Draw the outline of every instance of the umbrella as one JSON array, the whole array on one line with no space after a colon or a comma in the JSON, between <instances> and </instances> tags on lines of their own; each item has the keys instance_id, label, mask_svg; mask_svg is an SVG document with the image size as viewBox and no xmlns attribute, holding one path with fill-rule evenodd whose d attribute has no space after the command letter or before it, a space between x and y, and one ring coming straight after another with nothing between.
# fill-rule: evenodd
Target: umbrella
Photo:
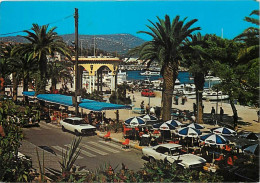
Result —
<instances>
[{"instance_id":1,"label":"umbrella","mask_svg":"<svg viewBox=\"0 0 260 183\"><path fill-rule=\"evenodd\" d=\"M126 125L132 126L137 127L135 126L145 125L145 123L144 119L143 119L139 117L134 117L127 119L125 122Z\"/></svg>"},{"instance_id":2,"label":"umbrella","mask_svg":"<svg viewBox=\"0 0 260 183\"><path fill-rule=\"evenodd\" d=\"M180 122L176 120L168 120L170 121L166 121L165 123L170 124L175 127L181 126L184 125Z\"/></svg>"},{"instance_id":3,"label":"umbrella","mask_svg":"<svg viewBox=\"0 0 260 183\"><path fill-rule=\"evenodd\" d=\"M255 145L251 145L245 148L244 151L244 152L256 155L259 155L259 144L253 144Z\"/></svg>"},{"instance_id":4,"label":"umbrella","mask_svg":"<svg viewBox=\"0 0 260 183\"><path fill-rule=\"evenodd\" d=\"M178 130L178 135L188 137L197 137L202 134L200 131L194 128L190 127L184 127L179 129Z\"/></svg>"},{"instance_id":5,"label":"umbrella","mask_svg":"<svg viewBox=\"0 0 260 183\"><path fill-rule=\"evenodd\" d=\"M228 140L221 135L219 135L211 133L212 134L208 134L200 137L200 140L203 141L208 144L215 145L223 145L228 143Z\"/></svg>"},{"instance_id":6,"label":"umbrella","mask_svg":"<svg viewBox=\"0 0 260 183\"><path fill-rule=\"evenodd\" d=\"M215 128L211 129L212 132L216 134L220 134L224 136L232 136L236 135L236 132L234 130L224 127L217 127L219 128Z\"/></svg>"},{"instance_id":7,"label":"umbrella","mask_svg":"<svg viewBox=\"0 0 260 183\"><path fill-rule=\"evenodd\" d=\"M199 124L193 123L190 124L186 126L189 127L191 127L197 129L204 129L205 127Z\"/></svg>"},{"instance_id":8,"label":"umbrella","mask_svg":"<svg viewBox=\"0 0 260 183\"><path fill-rule=\"evenodd\" d=\"M155 116L151 115L147 115L149 114L140 116L140 118L142 118L147 121L157 121L158 120Z\"/></svg>"},{"instance_id":9,"label":"umbrella","mask_svg":"<svg viewBox=\"0 0 260 183\"><path fill-rule=\"evenodd\" d=\"M153 125L154 130L155 129L164 130L172 130L176 128L170 124L169 124L165 122L161 123L157 123Z\"/></svg>"}]
</instances>

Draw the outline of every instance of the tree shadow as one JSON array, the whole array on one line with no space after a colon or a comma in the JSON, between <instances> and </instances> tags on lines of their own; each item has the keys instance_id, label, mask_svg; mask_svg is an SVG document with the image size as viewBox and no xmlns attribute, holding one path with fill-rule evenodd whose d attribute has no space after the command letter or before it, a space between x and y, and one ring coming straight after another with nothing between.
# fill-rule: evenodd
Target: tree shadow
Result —
<instances>
[{"instance_id":1,"label":"tree shadow","mask_svg":"<svg viewBox=\"0 0 260 183\"><path fill-rule=\"evenodd\" d=\"M217 123L218 125L226 127L231 128L233 129L234 127L234 123L233 116L232 116L225 114L223 116L223 122L220 121L220 116L218 115L216 115ZM216 122L212 120L211 115L210 113L204 113L203 115L203 119L205 124L215 125L216 123ZM238 121L237 125L240 126L251 126L252 124L248 122L242 121L244 120L240 117L238 117Z\"/></svg>"}]
</instances>

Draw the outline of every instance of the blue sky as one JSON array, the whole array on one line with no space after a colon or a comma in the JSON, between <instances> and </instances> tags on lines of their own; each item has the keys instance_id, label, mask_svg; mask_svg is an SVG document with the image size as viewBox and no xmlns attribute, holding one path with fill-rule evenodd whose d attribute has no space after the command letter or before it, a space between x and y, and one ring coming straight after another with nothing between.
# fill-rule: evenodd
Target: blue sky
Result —
<instances>
[{"instance_id":1,"label":"blue sky","mask_svg":"<svg viewBox=\"0 0 260 183\"><path fill-rule=\"evenodd\" d=\"M223 38L232 39L252 24L243 21L244 17L249 15L252 11L259 8L259 2L251 0L223 1L204 0L198 1L183 1L179 0L171 1L124 1L119 1L32 1L2 1L0 5L0 37L5 36L10 36L21 35L22 33L3 35L4 34L32 28L32 23L36 23L40 25L51 23L50 26L57 26L56 31L60 34L69 34L74 33L74 20L73 16L75 7L79 9L79 34L99 35L102 34L129 33L147 40L151 38L143 34L136 34L141 30L148 30L146 25L151 25L148 21L148 19L154 22L157 20L156 15L163 19L166 13L172 18L179 14L181 19L188 17L188 21L192 19L199 19L193 26L199 26L203 35L207 33L220 36L223 28ZM69 18L64 18L69 16Z\"/></svg>"}]
</instances>

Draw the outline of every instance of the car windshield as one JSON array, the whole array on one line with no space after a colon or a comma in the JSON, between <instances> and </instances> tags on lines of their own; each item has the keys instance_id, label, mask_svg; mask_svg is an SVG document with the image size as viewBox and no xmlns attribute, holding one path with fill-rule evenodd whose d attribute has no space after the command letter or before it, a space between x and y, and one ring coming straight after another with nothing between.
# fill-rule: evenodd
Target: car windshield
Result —
<instances>
[{"instance_id":1,"label":"car windshield","mask_svg":"<svg viewBox=\"0 0 260 183\"><path fill-rule=\"evenodd\" d=\"M173 155L179 155L181 153L181 149L176 148L172 148L171 150L170 148L171 155L175 156Z\"/></svg>"},{"instance_id":2,"label":"car windshield","mask_svg":"<svg viewBox=\"0 0 260 183\"><path fill-rule=\"evenodd\" d=\"M75 120L74 123L75 125L86 124L84 120Z\"/></svg>"}]
</instances>

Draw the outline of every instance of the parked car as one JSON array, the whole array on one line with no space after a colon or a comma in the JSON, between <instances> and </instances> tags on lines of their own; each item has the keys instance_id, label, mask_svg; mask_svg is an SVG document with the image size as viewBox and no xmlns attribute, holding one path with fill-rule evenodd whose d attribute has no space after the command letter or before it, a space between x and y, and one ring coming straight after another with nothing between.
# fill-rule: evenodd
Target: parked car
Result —
<instances>
[{"instance_id":1,"label":"parked car","mask_svg":"<svg viewBox=\"0 0 260 183\"><path fill-rule=\"evenodd\" d=\"M83 118L75 117L70 117L60 121L61 127L62 125L62 130L65 131L67 130L72 132L76 134L77 136L82 135L86 135L86 134L90 135L94 135L97 128L89 124L86 124L86 123Z\"/></svg>"},{"instance_id":2,"label":"parked car","mask_svg":"<svg viewBox=\"0 0 260 183\"><path fill-rule=\"evenodd\" d=\"M172 163L176 161L177 164L186 169L196 169L201 168L206 164L206 160L203 158L196 155L190 154L184 154L181 152L182 146L178 144L173 144L167 143L169 144L162 144L152 147L146 147L142 149L142 153L144 157L148 158L150 162L152 162L156 160L165 160L165 158L168 162Z\"/></svg>"},{"instance_id":3,"label":"parked car","mask_svg":"<svg viewBox=\"0 0 260 183\"><path fill-rule=\"evenodd\" d=\"M148 96L152 97L155 97L155 94L152 90L148 89L144 89L143 91L142 89L141 96L150 97Z\"/></svg>"}]
</instances>

